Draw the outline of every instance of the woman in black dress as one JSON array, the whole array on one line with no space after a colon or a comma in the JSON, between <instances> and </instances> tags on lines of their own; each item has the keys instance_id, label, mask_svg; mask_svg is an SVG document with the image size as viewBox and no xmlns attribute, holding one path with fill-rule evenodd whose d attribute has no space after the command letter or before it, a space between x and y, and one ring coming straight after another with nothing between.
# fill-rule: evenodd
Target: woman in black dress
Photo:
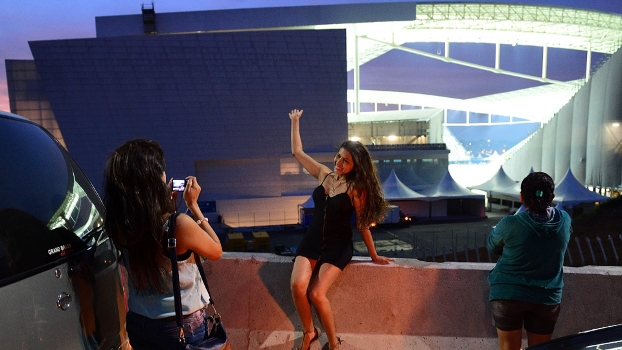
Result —
<instances>
[{"instance_id":1,"label":"woman in black dress","mask_svg":"<svg viewBox=\"0 0 622 350\"><path fill-rule=\"evenodd\" d=\"M291 125L291 144L292 154L305 169L318 180L318 187L314 190L312 195L315 205L314 214L308 230L297 249L290 284L295 305L301 319L304 330L302 342L297 349L308 350L311 343L319 338L320 332L313 324L311 305L315 308L317 315L327 335L330 349L339 349L340 341L336 334L332 310L326 295L328 290L351 259L353 254L352 231L350 221L352 214L356 213L357 227L367 247L370 256L375 263L388 264L392 259L377 255L369 227L373 223L382 220L386 214L387 204L383 197L381 187L369 153L362 143L353 141L343 141L334 159L334 170L329 168L313 159L303 151L299 128L299 121L303 111L294 109L289 114Z\"/></svg>"}]
</instances>

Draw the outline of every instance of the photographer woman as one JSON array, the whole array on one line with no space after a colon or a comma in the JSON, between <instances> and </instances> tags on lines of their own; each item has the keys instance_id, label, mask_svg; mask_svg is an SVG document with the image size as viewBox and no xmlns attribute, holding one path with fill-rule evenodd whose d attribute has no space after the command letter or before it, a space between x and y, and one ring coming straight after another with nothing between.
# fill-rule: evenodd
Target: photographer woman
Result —
<instances>
[{"instance_id":1,"label":"photographer woman","mask_svg":"<svg viewBox=\"0 0 622 350\"><path fill-rule=\"evenodd\" d=\"M341 342L336 333L332 309L326 295L328 290L351 259L353 255L352 231L350 221L352 214L356 213L358 229L373 261L382 264L387 264L393 260L377 255L369 227L373 223L379 221L386 215L387 206L369 152L360 142L348 141L343 142L334 158L334 169L332 170L312 158L303 151L299 128L299 121L303 111L294 109L289 114L291 125L291 150L294 157L308 172L318 180L318 186L313 192L312 196L315 203L314 214L308 230L297 249L290 284L295 305L301 319L304 330L302 342L296 349L308 350L311 343L319 338L321 332L313 324L311 305L315 308L319 319L327 334L329 349L338 349Z\"/></svg>"},{"instance_id":2,"label":"photographer woman","mask_svg":"<svg viewBox=\"0 0 622 350\"><path fill-rule=\"evenodd\" d=\"M173 349L179 347L179 331L176 324L171 272L171 263L168 257L167 234L164 230L168 224L168 218L176 209L175 205L178 192L171 192L170 184L166 182L165 163L163 150L156 142L145 139L136 139L124 143L110 155L105 166L104 199L106 210L105 226L113 242L122 251L122 261L128 272L128 299L129 311L127 315L126 324L131 346L136 350L147 349ZM192 251L211 260L218 260L223 253L219 239L198 207L197 200L201 189L195 177L186 177L187 182L183 197L193 217L183 214L178 215L175 226L184 329L187 343L192 344L202 340L206 331L204 321L204 307L209 299L194 260Z\"/></svg>"}]
</instances>

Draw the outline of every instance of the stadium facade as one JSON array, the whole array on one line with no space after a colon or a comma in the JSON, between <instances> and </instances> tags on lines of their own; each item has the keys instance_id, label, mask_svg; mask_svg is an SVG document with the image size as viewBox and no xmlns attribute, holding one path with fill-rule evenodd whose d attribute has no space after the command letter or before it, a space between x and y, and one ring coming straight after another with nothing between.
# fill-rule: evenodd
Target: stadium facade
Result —
<instances>
[{"instance_id":1,"label":"stadium facade","mask_svg":"<svg viewBox=\"0 0 622 350\"><path fill-rule=\"evenodd\" d=\"M153 138L163 145L167 158L167 176L180 177L195 173L203 188L200 200L231 226L253 226L296 223L299 219L297 206L307 200L316 183L289 154L289 110L296 108L305 110L301 128L305 150L329 165L339 142L356 134L373 150L382 179L393 170L413 189L438 183L448 169L450 151L445 146L445 126L452 109L494 115L510 115L495 102L467 108L465 101L452 100L430 103L401 101L394 95L381 100L382 92L359 91L359 66L379 56L358 54L378 51L378 42L366 48L351 34L366 24L417 23L418 4L412 2L165 13L157 14L153 8L143 8L143 14L96 18L97 38L29 42L34 61L6 60L11 111L41 122L59 138L98 188L107 155L125 140L138 137ZM570 86L571 100L541 125L545 126L502 159L509 176L518 178L532 168L558 175L570 168L587 185L619 189L622 179L620 164L620 134L613 126L622 113L618 97L622 83L619 78L622 65L619 53L613 54L600 70L592 75L588 72L581 83L558 82L545 76L533 78L539 86ZM399 106L395 111L378 111L378 104ZM366 119L364 104L373 105L373 119ZM385 53L393 48L387 43L380 43ZM352 63L351 47L359 47ZM397 132L399 141L386 140ZM507 76L517 74L498 70Z\"/></svg>"}]
</instances>

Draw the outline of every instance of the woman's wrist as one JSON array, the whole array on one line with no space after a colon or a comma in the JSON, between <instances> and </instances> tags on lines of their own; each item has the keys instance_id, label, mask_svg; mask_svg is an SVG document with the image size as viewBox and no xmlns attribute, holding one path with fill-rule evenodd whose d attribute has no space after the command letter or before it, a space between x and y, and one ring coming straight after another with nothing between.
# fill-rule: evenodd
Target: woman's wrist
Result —
<instances>
[{"instance_id":1,"label":"woman's wrist","mask_svg":"<svg viewBox=\"0 0 622 350\"><path fill-rule=\"evenodd\" d=\"M198 205L199 204L193 204L195 205L190 204L192 205L188 205L188 209L195 220L199 219L203 217L203 214Z\"/></svg>"}]
</instances>

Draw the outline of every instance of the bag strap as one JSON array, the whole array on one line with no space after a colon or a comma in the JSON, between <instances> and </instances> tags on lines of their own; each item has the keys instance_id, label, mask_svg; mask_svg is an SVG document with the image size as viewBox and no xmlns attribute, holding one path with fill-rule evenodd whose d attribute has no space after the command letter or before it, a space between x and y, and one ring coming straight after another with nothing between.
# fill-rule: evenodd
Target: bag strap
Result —
<instances>
[{"instance_id":1,"label":"bag strap","mask_svg":"<svg viewBox=\"0 0 622 350\"><path fill-rule=\"evenodd\" d=\"M183 327L182 314L181 297L179 279L178 262L177 260L175 231L175 224L178 213L172 213L168 220L168 227L166 227L164 231L168 231L168 245L170 258L171 262L174 302L176 323L180 330L179 340L182 345L185 345L185 339Z\"/></svg>"},{"instance_id":2,"label":"bag strap","mask_svg":"<svg viewBox=\"0 0 622 350\"><path fill-rule=\"evenodd\" d=\"M209 295L209 304L214 305L213 298L212 300L212 295L210 292L204 269L202 265L200 255L195 252L193 252L196 264L203 282L206 289Z\"/></svg>"},{"instance_id":3,"label":"bag strap","mask_svg":"<svg viewBox=\"0 0 622 350\"><path fill-rule=\"evenodd\" d=\"M207 292L208 292L209 298L208 304L211 306L214 312L214 318L218 321L219 321L221 316L220 315L217 311L211 294L203 266L202 265L200 256L196 252L192 253L194 254L195 262L199 271L200 275L205 287Z\"/></svg>"},{"instance_id":4,"label":"bag strap","mask_svg":"<svg viewBox=\"0 0 622 350\"><path fill-rule=\"evenodd\" d=\"M180 330L180 343L185 346L185 340L183 326L183 321L181 301L181 296L179 280L179 274L176 247L176 239L174 234L176 218L179 213L174 213L170 215L168 222L168 227L164 230L168 230L168 245L172 271L172 278L176 323ZM199 254L193 251L194 258L202 280L209 295L209 302L215 313L214 317L218 322L220 319L220 314L216 311L212 297L201 261Z\"/></svg>"}]
</instances>

